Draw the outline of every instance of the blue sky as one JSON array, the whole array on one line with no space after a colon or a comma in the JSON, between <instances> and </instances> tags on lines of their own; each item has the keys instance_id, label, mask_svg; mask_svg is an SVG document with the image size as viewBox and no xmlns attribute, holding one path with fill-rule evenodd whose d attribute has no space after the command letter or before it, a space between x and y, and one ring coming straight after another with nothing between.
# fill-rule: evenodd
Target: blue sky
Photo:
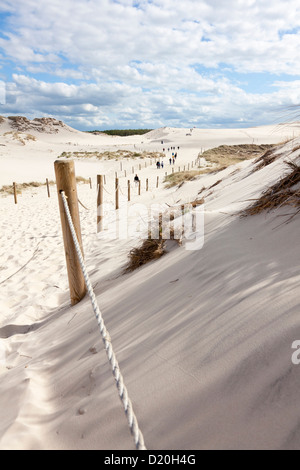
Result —
<instances>
[{"instance_id":1,"label":"blue sky","mask_svg":"<svg viewBox=\"0 0 300 470\"><path fill-rule=\"evenodd\" d=\"M300 0L175 0L39 0L1 0L0 9L0 114L5 116L18 114L30 118L46 116L55 117L80 130L119 128L155 128L164 126L213 128L218 127L246 127L283 122L297 117L297 110L293 107L300 103Z\"/></svg>"}]
</instances>

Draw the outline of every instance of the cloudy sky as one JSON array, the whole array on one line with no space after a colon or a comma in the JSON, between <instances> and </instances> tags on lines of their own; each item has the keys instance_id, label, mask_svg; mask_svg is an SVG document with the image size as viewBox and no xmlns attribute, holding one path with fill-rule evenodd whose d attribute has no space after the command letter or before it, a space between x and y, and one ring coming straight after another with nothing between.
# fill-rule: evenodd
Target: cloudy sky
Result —
<instances>
[{"instance_id":1,"label":"cloudy sky","mask_svg":"<svg viewBox=\"0 0 300 470\"><path fill-rule=\"evenodd\" d=\"M46 116L55 117L80 130L123 128L155 128L164 126L213 128L220 127L244 127L285 122L295 117L295 107L300 101L300 0L46 0L0 0L0 114L5 116L18 114L30 118Z\"/></svg>"}]
</instances>

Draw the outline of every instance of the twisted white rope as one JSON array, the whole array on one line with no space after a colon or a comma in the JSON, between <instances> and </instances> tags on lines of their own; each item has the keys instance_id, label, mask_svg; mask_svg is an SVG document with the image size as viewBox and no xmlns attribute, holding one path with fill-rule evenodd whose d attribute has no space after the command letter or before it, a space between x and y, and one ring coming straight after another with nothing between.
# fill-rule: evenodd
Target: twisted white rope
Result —
<instances>
[{"instance_id":1,"label":"twisted white rope","mask_svg":"<svg viewBox=\"0 0 300 470\"><path fill-rule=\"evenodd\" d=\"M117 360L112 347L110 336L106 328L99 308L97 302L84 262L80 246L77 237L70 212L65 193L61 191L62 198L66 214L73 240L85 281L88 292L99 327L107 356L112 368L112 372L115 379L120 398L122 402L128 422L131 432L134 438L135 443L137 450L146 450L143 436L139 428L136 416L134 415L132 404L127 391Z\"/></svg>"}]
</instances>

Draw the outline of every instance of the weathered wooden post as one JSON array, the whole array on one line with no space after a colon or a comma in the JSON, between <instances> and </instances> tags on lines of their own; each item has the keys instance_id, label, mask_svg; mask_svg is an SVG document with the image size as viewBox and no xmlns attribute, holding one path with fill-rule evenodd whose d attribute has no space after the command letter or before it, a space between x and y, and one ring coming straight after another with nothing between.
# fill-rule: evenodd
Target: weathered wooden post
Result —
<instances>
[{"instance_id":1,"label":"weathered wooden post","mask_svg":"<svg viewBox=\"0 0 300 470\"><path fill-rule=\"evenodd\" d=\"M97 175L97 188L98 192L97 197L97 232L99 232L103 231L103 175Z\"/></svg>"},{"instance_id":2,"label":"weathered wooden post","mask_svg":"<svg viewBox=\"0 0 300 470\"><path fill-rule=\"evenodd\" d=\"M50 191L48 178L46 178L46 183L48 196L50 199Z\"/></svg>"},{"instance_id":3,"label":"weathered wooden post","mask_svg":"<svg viewBox=\"0 0 300 470\"><path fill-rule=\"evenodd\" d=\"M159 176L157 176L156 188L158 188L159 182Z\"/></svg>"},{"instance_id":4,"label":"weathered wooden post","mask_svg":"<svg viewBox=\"0 0 300 470\"><path fill-rule=\"evenodd\" d=\"M141 195L141 180L139 180L138 189L138 195Z\"/></svg>"},{"instance_id":5,"label":"weathered wooden post","mask_svg":"<svg viewBox=\"0 0 300 470\"><path fill-rule=\"evenodd\" d=\"M54 162L60 213L65 252L70 291L71 305L74 305L80 302L84 297L86 293L86 287L84 278L76 251L65 210L61 194L61 192L64 192L67 199L68 205L75 230L80 247L83 255L81 231L76 183L74 161L68 161L58 160Z\"/></svg>"},{"instance_id":6,"label":"weathered wooden post","mask_svg":"<svg viewBox=\"0 0 300 470\"><path fill-rule=\"evenodd\" d=\"M146 180L146 190L148 193L148 177Z\"/></svg>"},{"instance_id":7,"label":"weathered wooden post","mask_svg":"<svg viewBox=\"0 0 300 470\"><path fill-rule=\"evenodd\" d=\"M17 183L13 182L13 187L14 197L14 201L16 205L17 203L17 191L16 184Z\"/></svg>"},{"instance_id":8,"label":"weathered wooden post","mask_svg":"<svg viewBox=\"0 0 300 470\"><path fill-rule=\"evenodd\" d=\"M128 180L128 201L130 201L130 180Z\"/></svg>"},{"instance_id":9,"label":"weathered wooden post","mask_svg":"<svg viewBox=\"0 0 300 470\"><path fill-rule=\"evenodd\" d=\"M119 208L119 180L117 177L115 180L115 207L117 211Z\"/></svg>"}]
</instances>

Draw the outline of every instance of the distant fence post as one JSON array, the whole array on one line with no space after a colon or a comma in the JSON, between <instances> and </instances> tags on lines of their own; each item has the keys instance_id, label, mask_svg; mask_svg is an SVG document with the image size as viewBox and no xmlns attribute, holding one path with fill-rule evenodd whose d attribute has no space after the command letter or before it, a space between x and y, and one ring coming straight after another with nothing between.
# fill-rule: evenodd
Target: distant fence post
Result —
<instances>
[{"instance_id":1,"label":"distant fence post","mask_svg":"<svg viewBox=\"0 0 300 470\"><path fill-rule=\"evenodd\" d=\"M115 180L115 207L117 211L119 208L119 180L117 177Z\"/></svg>"},{"instance_id":2,"label":"distant fence post","mask_svg":"<svg viewBox=\"0 0 300 470\"><path fill-rule=\"evenodd\" d=\"M139 180L138 189L138 195L141 195L141 180Z\"/></svg>"},{"instance_id":3,"label":"distant fence post","mask_svg":"<svg viewBox=\"0 0 300 470\"><path fill-rule=\"evenodd\" d=\"M16 184L14 181L13 183L14 199L15 204L17 204L17 191Z\"/></svg>"},{"instance_id":4,"label":"distant fence post","mask_svg":"<svg viewBox=\"0 0 300 470\"><path fill-rule=\"evenodd\" d=\"M158 188L159 182L159 176L157 176L156 188Z\"/></svg>"},{"instance_id":5,"label":"distant fence post","mask_svg":"<svg viewBox=\"0 0 300 470\"><path fill-rule=\"evenodd\" d=\"M86 287L84 278L76 251L62 199L61 192L65 193L77 237L82 252L83 254L78 201L76 183L74 161L69 161L57 160L54 163L58 196L61 221L67 267L71 301L71 305L75 305L83 299L86 293Z\"/></svg>"},{"instance_id":6,"label":"distant fence post","mask_svg":"<svg viewBox=\"0 0 300 470\"><path fill-rule=\"evenodd\" d=\"M148 191L148 177L146 180L146 191Z\"/></svg>"},{"instance_id":7,"label":"distant fence post","mask_svg":"<svg viewBox=\"0 0 300 470\"><path fill-rule=\"evenodd\" d=\"M130 180L128 180L128 201L130 201Z\"/></svg>"},{"instance_id":8,"label":"distant fence post","mask_svg":"<svg viewBox=\"0 0 300 470\"><path fill-rule=\"evenodd\" d=\"M103 231L103 175L97 175L97 188L98 192L97 197L97 232L99 232Z\"/></svg>"},{"instance_id":9,"label":"distant fence post","mask_svg":"<svg viewBox=\"0 0 300 470\"><path fill-rule=\"evenodd\" d=\"M48 178L46 178L46 183L48 196L50 199L50 191Z\"/></svg>"}]
</instances>

